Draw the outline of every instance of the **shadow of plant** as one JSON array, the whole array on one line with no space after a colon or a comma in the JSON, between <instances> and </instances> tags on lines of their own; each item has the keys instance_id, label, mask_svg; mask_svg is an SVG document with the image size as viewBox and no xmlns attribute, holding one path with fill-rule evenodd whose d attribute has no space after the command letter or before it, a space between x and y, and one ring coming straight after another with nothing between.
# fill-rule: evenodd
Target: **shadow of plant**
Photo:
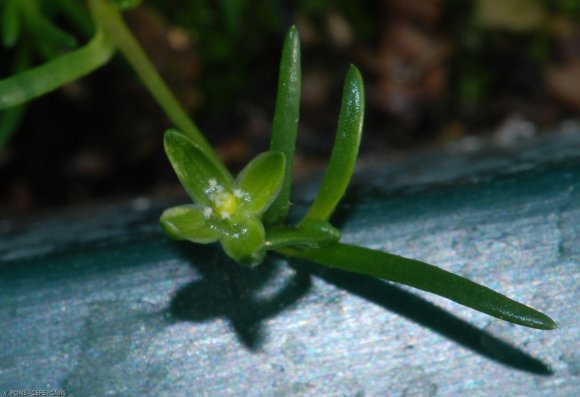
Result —
<instances>
[{"instance_id":1,"label":"shadow of plant","mask_svg":"<svg viewBox=\"0 0 580 397\"><path fill-rule=\"evenodd\" d=\"M295 271L289 277L287 273L281 277L282 261L277 261L275 256L254 269L243 268L228 260L218 247L183 244L175 244L185 258L204 258L191 264L203 277L181 288L172 299L169 310L173 321L203 322L223 318L230 324L241 344L251 351L259 351L264 342L264 320L277 316L296 305L300 299L309 293L311 285L311 276L315 276L328 283L358 296L425 327L474 352L499 363L522 371L545 376L553 374L549 366L518 348L485 330L476 327L416 295L396 286L377 279L324 267L301 261L292 261L289 266ZM264 298L264 289L268 292Z\"/></svg>"},{"instance_id":2,"label":"shadow of plant","mask_svg":"<svg viewBox=\"0 0 580 397\"><path fill-rule=\"evenodd\" d=\"M476 353L507 366L538 375L550 376L554 374L549 366L518 348L487 331L478 328L422 298L395 285L367 276L338 270L302 261L292 261L291 266L296 269L302 269L328 283L402 316L435 332ZM388 213L392 216L406 218L418 209L429 208L431 212L435 206L438 211L455 206L457 202L472 203L481 196L480 192L472 190L469 185L461 186L452 192L457 196L461 195L461 199L449 200L449 189L436 189L420 195L413 194L428 187L402 187L385 189L381 187L388 184L385 180L368 185L369 176L365 175L365 180L355 176L348 191L332 217L333 223L339 229L348 224L354 216L363 217L373 216L368 212L355 214L362 206L378 202L382 204L380 211ZM384 178L388 171L382 170L376 176ZM441 187L454 186L454 183L438 183ZM512 194L504 190L497 190L504 195ZM501 181L507 177L500 177L493 179ZM536 179L536 174L529 178ZM306 206L306 202L298 204ZM523 179L524 184L529 179Z\"/></svg>"},{"instance_id":3,"label":"shadow of plant","mask_svg":"<svg viewBox=\"0 0 580 397\"><path fill-rule=\"evenodd\" d=\"M478 328L416 295L396 286L374 278L319 266L306 262L295 261L290 266L302 269L326 282L400 315L435 332L460 345L501 364L523 371L539 375L548 376L554 374L549 366L516 347L489 332Z\"/></svg>"},{"instance_id":4,"label":"shadow of plant","mask_svg":"<svg viewBox=\"0 0 580 397\"><path fill-rule=\"evenodd\" d=\"M174 321L204 322L223 317L232 327L241 343L247 348L253 351L259 350L263 343L264 338L263 321L276 316L294 305L309 292L311 284L310 275L302 270L297 270L292 276L281 279L279 270L281 265L273 259L267 260L257 268L252 269L239 266L225 256L219 247L184 244L177 244L185 258L204 258L190 263L199 272L202 278L181 288L172 299L169 310Z\"/></svg>"},{"instance_id":5,"label":"shadow of plant","mask_svg":"<svg viewBox=\"0 0 580 397\"><path fill-rule=\"evenodd\" d=\"M200 272L203 279L187 285L178 292L171 303L171 314L175 320L204 321L220 317L227 318L241 343L251 350L258 350L264 340L262 322L279 314L296 303L310 291L310 276L315 276L334 286L347 291L425 327L474 352L504 365L530 373L547 376L554 374L548 365L502 339L485 330L480 329L418 296L392 284L365 276L332 269L307 262L291 260L289 266L295 270L292 280L278 280L281 263L272 258L254 269L247 269L230 262L217 246L193 246L189 244L178 244L184 258L203 257L204 261L197 261L191 265ZM385 192L352 190L345 196L344 202L333 216L334 224L339 227L349 221L353 210L361 202L370 201L369 194L374 198L380 196L384 200ZM257 298L256 292L270 284L276 286L277 294L268 299ZM397 196L397 192L393 192L389 197Z\"/></svg>"}]
</instances>

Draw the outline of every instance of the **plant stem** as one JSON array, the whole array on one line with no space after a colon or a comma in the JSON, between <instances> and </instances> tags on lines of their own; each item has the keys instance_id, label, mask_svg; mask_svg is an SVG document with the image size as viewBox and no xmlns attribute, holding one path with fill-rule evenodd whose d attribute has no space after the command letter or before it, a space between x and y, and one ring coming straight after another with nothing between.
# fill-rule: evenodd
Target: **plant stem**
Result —
<instances>
[{"instance_id":1,"label":"plant stem","mask_svg":"<svg viewBox=\"0 0 580 397\"><path fill-rule=\"evenodd\" d=\"M18 74L0 81L0 110L19 105L50 92L99 68L109 61L114 52L114 47L101 30L97 30L95 35L88 44L76 50L66 54L54 60L22 72Z\"/></svg>"},{"instance_id":2,"label":"plant stem","mask_svg":"<svg viewBox=\"0 0 580 397\"><path fill-rule=\"evenodd\" d=\"M204 150L220 168L226 169L214 150L184 110L158 73L138 42L128 28L125 23L118 8L104 0L90 0L89 4L94 17L114 42L141 79L145 85L169 118L181 132L185 134Z\"/></svg>"}]
</instances>

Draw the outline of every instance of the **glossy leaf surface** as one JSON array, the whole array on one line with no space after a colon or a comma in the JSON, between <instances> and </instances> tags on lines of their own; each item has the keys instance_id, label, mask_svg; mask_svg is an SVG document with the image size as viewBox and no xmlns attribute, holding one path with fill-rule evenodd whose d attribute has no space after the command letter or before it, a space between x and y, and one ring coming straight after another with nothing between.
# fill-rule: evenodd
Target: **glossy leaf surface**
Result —
<instances>
[{"instance_id":1,"label":"glossy leaf surface","mask_svg":"<svg viewBox=\"0 0 580 397\"><path fill-rule=\"evenodd\" d=\"M304 220L328 220L345 192L353 173L359 147L362 132L364 113L364 88L361 74L355 66L351 65L344 84L342 104L335 143L330 161L317 197L305 216Z\"/></svg>"},{"instance_id":2,"label":"glossy leaf surface","mask_svg":"<svg viewBox=\"0 0 580 397\"><path fill-rule=\"evenodd\" d=\"M279 195L265 215L265 223L270 224L276 224L281 222L285 219L288 212L294 160L296 138L299 118L301 87L301 59L299 34L296 27L292 26L287 33L283 48L280 66L278 87L270 150L282 152L286 158L285 175L284 182Z\"/></svg>"}]
</instances>

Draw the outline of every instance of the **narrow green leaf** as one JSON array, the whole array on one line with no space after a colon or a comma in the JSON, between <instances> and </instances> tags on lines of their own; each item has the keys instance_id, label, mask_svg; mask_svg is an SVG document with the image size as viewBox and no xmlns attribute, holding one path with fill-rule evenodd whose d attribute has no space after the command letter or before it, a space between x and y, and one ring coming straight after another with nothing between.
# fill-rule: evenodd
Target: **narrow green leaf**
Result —
<instances>
[{"instance_id":1,"label":"narrow green leaf","mask_svg":"<svg viewBox=\"0 0 580 397\"><path fill-rule=\"evenodd\" d=\"M242 199L240 203L240 209L259 216L270 206L277 196L281 189L285 174L285 156L280 152L269 151L261 154L254 158L242 171L237 178L235 184L237 188L241 190L242 195L248 194L248 199Z\"/></svg>"},{"instance_id":2,"label":"narrow green leaf","mask_svg":"<svg viewBox=\"0 0 580 397\"><path fill-rule=\"evenodd\" d=\"M261 222L254 218L246 218L237 223L224 225L227 232L220 235L220 241L225 252L229 256L241 265L250 266L255 266L262 262L265 255L264 247L265 235L264 227Z\"/></svg>"},{"instance_id":3,"label":"narrow green leaf","mask_svg":"<svg viewBox=\"0 0 580 397\"><path fill-rule=\"evenodd\" d=\"M230 192L233 190L233 183L231 175L223 171L221 167L216 166L213 160L196 144L190 139L178 131L170 128L165 134L164 141L165 151L181 183L192 199L198 203L207 206L211 205L210 197L208 196L211 180L215 180L216 185Z\"/></svg>"},{"instance_id":4,"label":"narrow green leaf","mask_svg":"<svg viewBox=\"0 0 580 397\"><path fill-rule=\"evenodd\" d=\"M211 243L217 241L219 237L219 233L213 225L205 217L202 209L195 205L191 204L171 208L164 211L160 219L160 223L164 231L171 237L178 240L188 240L197 243Z\"/></svg>"},{"instance_id":5,"label":"narrow green leaf","mask_svg":"<svg viewBox=\"0 0 580 397\"><path fill-rule=\"evenodd\" d=\"M345 192L351 178L358 153L362 130L364 113L364 92L363 81L359 70L352 64L345 79L342 103L338 126L335 143L330 161L319 191L317 197L305 216L303 220L328 220Z\"/></svg>"},{"instance_id":6,"label":"narrow green leaf","mask_svg":"<svg viewBox=\"0 0 580 397\"><path fill-rule=\"evenodd\" d=\"M279 251L288 255L309 260L331 267L348 271L364 274L407 285L442 296L458 303L506 321L533 328L548 330L557 328L556 323L546 315L536 310L515 301L488 288L467 279L434 266L418 261L383 252L361 247L337 243L332 245L306 251L291 249L284 249Z\"/></svg>"},{"instance_id":7,"label":"narrow green leaf","mask_svg":"<svg viewBox=\"0 0 580 397\"><path fill-rule=\"evenodd\" d=\"M295 146L299 117L301 86L301 68L300 41L298 32L295 26L292 26L287 33L282 52L279 75L278 89L276 101L270 150L282 152L286 159L284 183L278 196L264 217L266 224L272 225L282 222L286 217L288 212L294 160Z\"/></svg>"},{"instance_id":8,"label":"narrow green leaf","mask_svg":"<svg viewBox=\"0 0 580 397\"><path fill-rule=\"evenodd\" d=\"M112 57L114 50L113 45L99 29L89 43L78 49L51 61L0 81L0 110L5 109L22 104L54 90L89 73L105 64Z\"/></svg>"}]
</instances>

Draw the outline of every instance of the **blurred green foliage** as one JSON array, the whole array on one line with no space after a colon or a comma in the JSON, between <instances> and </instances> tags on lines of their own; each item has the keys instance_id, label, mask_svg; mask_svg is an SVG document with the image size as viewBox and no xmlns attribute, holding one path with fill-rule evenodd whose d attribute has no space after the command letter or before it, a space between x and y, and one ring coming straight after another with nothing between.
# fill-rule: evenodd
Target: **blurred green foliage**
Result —
<instances>
[{"instance_id":1,"label":"blurred green foliage","mask_svg":"<svg viewBox=\"0 0 580 397\"><path fill-rule=\"evenodd\" d=\"M55 0L50 2L35 0L0 0L0 36L1 40L0 53L0 59L9 61L0 63L0 77L16 74L39 62L47 61L58 57L62 52L76 47L79 41L77 35L85 39L92 34L93 28L89 14L82 4L74 0ZM3 111L0 115L0 148L18 127L25 113L25 105ZM65 31L60 25L67 26Z\"/></svg>"},{"instance_id":2,"label":"blurred green foliage","mask_svg":"<svg viewBox=\"0 0 580 397\"><path fill-rule=\"evenodd\" d=\"M245 0L148 0L143 3L151 6L167 18L170 24L183 28L190 34L202 71L197 85L203 97L202 105L205 117L222 118L230 117L234 103L244 96L270 97L267 88L275 76L269 72L277 62L276 45L286 28L301 18L307 20L318 38L317 46L327 46L326 17L332 12L338 13L347 23L355 40L354 50L379 48L388 7L389 2L370 0L355 2L348 0L298 0L294 2ZM447 66L449 103L455 115L469 109L480 109L501 90L529 90L529 82L541 75L542 64L554 59L554 41L558 39L554 26L563 20L569 21L572 26L579 26L580 2L573 0L442 0L441 14L436 33L445 36L451 43L451 57ZM0 76L4 77L53 58L84 42L92 35L93 27L83 0L0 0ZM16 128L23 114L22 109L0 115L0 143ZM332 59L326 49L308 57L311 61L332 70ZM136 6L141 0L110 0L128 7Z\"/></svg>"},{"instance_id":3,"label":"blurred green foliage","mask_svg":"<svg viewBox=\"0 0 580 397\"><path fill-rule=\"evenodd\" d=\"M248 76L252 76L252 57L264 49L265 43L263 39L274 32L282 31L280 12L273 1L260 1L222 0L218 2L206 0L192 1L168 0L152 0L147 3L154 6L174 24L187 30L194 41L196 50L200 56L204 79L199 84L209 107L218 112L222 111L231 104L229 99L248 85Z\"/></svg>"},{"instance_id":4,"label":"blurred green foliage","mask_svg":"<svg viewBox=\"0 0 580 397\"><path fill-rule=\"evenodd\" d=\"M512 73L522 73L522 69L537 69L537 85L541 85L541 66L556 57L553 50L554 41L558 39L555 24L566 20L577 27L580 16L580 2L573 0L481 0L470 2L458 0L445 0L442 25L454 42L454 51L451 68L451 95L456 105L481 105L496 93L497 89L506 85L507 76L514 77ZM515 66L510 71L508 66Z\"/></svg>"},{"instance_id":5,"label":"blurred green foliage","mask_svg":"<svg viewBox=\"0 0 580 397\"><path fill-rule=\"evenodd\" d=\"M309 16L314 22L318 22L319 26L323 24L323 18L327 15L329 11L339 11L342 16L348 21L357 39L363 42L373 41L376 37L379 25L372 20L372 14L369 10L376 7L373 1L329 0L298 0L296 3L296 9L298 14Z\"/></svg>"},{"instance_id":6,"label":"blurred green foliage","mask_svg":"<svg viewBox=\"0 0 580 397\"><path fill-rule=\"evenodd\" d=\"M152 0L147 2L155 7L174 24L185 29L191 34L200 57L204 77L200 83L207 107L212 112L220 113L227 110L232 104L231 100L242 92L256 86L256 78L262 75L260 67L271 69L271 64L264 64L263 58L276 49L275 45L289 26L294 23L297 15L307 15L314 23L321 22L330 9L339 10L348 20L359 38L371 39L376 26L369 22L366 12L368 1L356 2L345 0L336 1L324 0L300 0L293 4L280 1L238 0L222 0L218 1L204 0L194 1L172 0ZM275 65L278 53L274 52L270 55ZM258 58L262 61L261 65L257 65Z\"/></svg>"}]
</instances>

